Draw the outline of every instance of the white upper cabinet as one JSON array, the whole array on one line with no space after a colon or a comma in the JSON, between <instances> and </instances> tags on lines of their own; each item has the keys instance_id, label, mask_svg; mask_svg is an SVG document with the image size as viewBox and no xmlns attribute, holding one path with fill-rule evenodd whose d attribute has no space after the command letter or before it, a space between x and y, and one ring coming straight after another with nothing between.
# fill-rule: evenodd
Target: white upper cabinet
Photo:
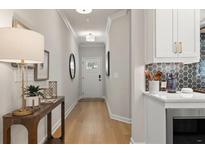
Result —
<instances>
[{"instance_id":1,"label":"white upper cabinet","mask_svg":"<svg viewBox=\"0 0 205 154\"><path fill-rule=\"evenodd\" d=\"M200 50L200 12L197 10L192 10L187 9L183 10L176 10L177 12L178 34L177 38L179 39L177 40L180 44L180 53L182 53L178 56L184 57L188 57L199 56Z\"/></svg>"},{"instance_id":2,"label":"white upper cabinet","mask_svg":"<svg viewBox=\"0 0 205 154\"><path fill-rule=\"evenodd\" d=\"M156 23L156 52L156 57L160 58L171 57L176 57L176 54L172 51L174 51L173 40L174 42L173 27L173 20L172 15L173 17L173 12L174 11L166 9L168 10L156 10L156 19L155 17Z\"/></svg>"},{"instance_id":3,"label":"white upper cabinet","mask_svg":"<svg viewBox=\"0 0 205 154\"><path fill-rule=\"evenodd\" d=\"M162 9L158 10L145 10L145 54L146 59L145 60L146 64L150 63L165 62L179 62L188 63L199 62L200 56L200 14L199 10L193 10L189 9L183 10L177 10L167 9L165 10Z\"/></svg>"}]
</instances>

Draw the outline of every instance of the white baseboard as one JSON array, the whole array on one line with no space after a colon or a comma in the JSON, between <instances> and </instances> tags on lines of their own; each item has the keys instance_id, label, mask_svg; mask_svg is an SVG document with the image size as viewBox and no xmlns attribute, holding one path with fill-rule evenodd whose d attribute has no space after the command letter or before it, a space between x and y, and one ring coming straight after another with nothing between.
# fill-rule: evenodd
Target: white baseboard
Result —
<instances>
[{"instance_id":1,"label":"white baseboard","mask_svg":"<svg viewBox=\"0 0 205 154\"><path fill-rule=\"evenodd\" d=\"M106 105L107 105L108 110L110 118L114 120L120 121L126 123L131 124L131 120L132 119L128 118L114 114L112 113L108 102L106 98L107 97L104 97Z\"/></svg>"},{"instance_id":2,"label":"white baseboard","mask_svg":"<svg viewBox=\"0 0 205 154\"><path fill-rule=\"evenodd\" d=\"M67 111L65 113L65 119L66 119L77 104L79 99L75 102L75 103L71 105ZM56 132L55 131L61 126L61 119L59 119L52 127L52 134ZM41 141L40 140L39 144L43 144L46 140L47 136L43 137Z\"/></svg>"},{"instance_id":3,"label":"white baseboard","mask_svg":"<svg viewBox=\"0 0 205 154\"><path fill-rule=\"evenodd\" d=\"M78 101L79 100L83 98L85 97L83 96L79 96L79 97Z\"/></svg>"},{"instance_id":4,"label":"white baseboard","mask_svg":"<svg viewBox=\"0 0 205 154\"><path fill-rule=\"evenodd\" d=\"M144 142L135 142L133 138L131 136L130 140L130 144L147 144Z\"/></svg>"},{"instance_id":5,"label":"white baseboard","mask_svg":"<svg viewBox=\"0 0 205 154\"><path fill-rule=\"evenodd\" d=\"M132 137L130 139L130 144L135 144L135 143Z\"/></svg>"}]
</instances>

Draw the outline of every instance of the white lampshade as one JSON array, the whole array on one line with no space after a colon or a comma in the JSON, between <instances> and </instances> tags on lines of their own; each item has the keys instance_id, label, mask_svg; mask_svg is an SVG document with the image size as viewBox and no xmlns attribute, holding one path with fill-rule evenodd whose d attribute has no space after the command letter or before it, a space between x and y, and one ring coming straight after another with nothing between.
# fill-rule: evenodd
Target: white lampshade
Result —
<instances>
[{"instance_id":1,"label":"white lampshade","mask_svg":"<svg viewBox=\"0 0 205 154\"><path fill-rule=\"evenodd\" d=\"M40 34L36 32L30 30L15 28L0 28L0 61L7 62L21 63L23 59L24 63L42 63L44 58L44 37Z\"/></svg>"}]
</instances>

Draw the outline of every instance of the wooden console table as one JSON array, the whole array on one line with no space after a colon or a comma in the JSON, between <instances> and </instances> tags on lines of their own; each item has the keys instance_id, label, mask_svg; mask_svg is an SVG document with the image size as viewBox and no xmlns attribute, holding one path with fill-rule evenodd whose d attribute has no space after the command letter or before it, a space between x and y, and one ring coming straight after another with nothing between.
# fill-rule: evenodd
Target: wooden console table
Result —
<instances>
[{"instance_id":1,"label":"wooden console table","mask_svg":"<svg viewBox=\"0 0 205 154\"><path fill-rule=\"evenodd\" d=\"M26 127L28 131L28 143L31 144L37 144L38 140L37 135L38 137L38 126L39 122L43 117L47 115L47 139L45 142L45 143L50 144L60 143L64 143L65 127L65 123L64 119L65 111L64 97L58 97L55 102L49 103L41 103L40 108L31 115L19 117L20 116L13 116L12 113L9 113L3 116L3 143L6 144L10 144L11 140L11 126L15 124L20 124ZM61 137L59 138L54 138L52 135L52 110L56 108L59 105L61 105Z\"/></svg>"}]
</instances>

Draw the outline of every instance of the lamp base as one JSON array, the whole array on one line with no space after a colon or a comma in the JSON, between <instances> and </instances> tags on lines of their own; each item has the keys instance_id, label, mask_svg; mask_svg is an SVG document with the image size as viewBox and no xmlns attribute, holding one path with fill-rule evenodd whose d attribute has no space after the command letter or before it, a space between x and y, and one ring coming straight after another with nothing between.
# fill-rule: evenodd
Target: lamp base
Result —
<instances>
[{"instance_id":1,"label":"lamp base","mask_svg":"<svg viewBox=\"0 0 205 154\"><path fill-rule=\"evenodd\" d=\"M13 115L16 116L25 116L33 114L33 113L32 109L28 108L23 108L19 109L13 112Z\"/></svg>"}]
</instances>

